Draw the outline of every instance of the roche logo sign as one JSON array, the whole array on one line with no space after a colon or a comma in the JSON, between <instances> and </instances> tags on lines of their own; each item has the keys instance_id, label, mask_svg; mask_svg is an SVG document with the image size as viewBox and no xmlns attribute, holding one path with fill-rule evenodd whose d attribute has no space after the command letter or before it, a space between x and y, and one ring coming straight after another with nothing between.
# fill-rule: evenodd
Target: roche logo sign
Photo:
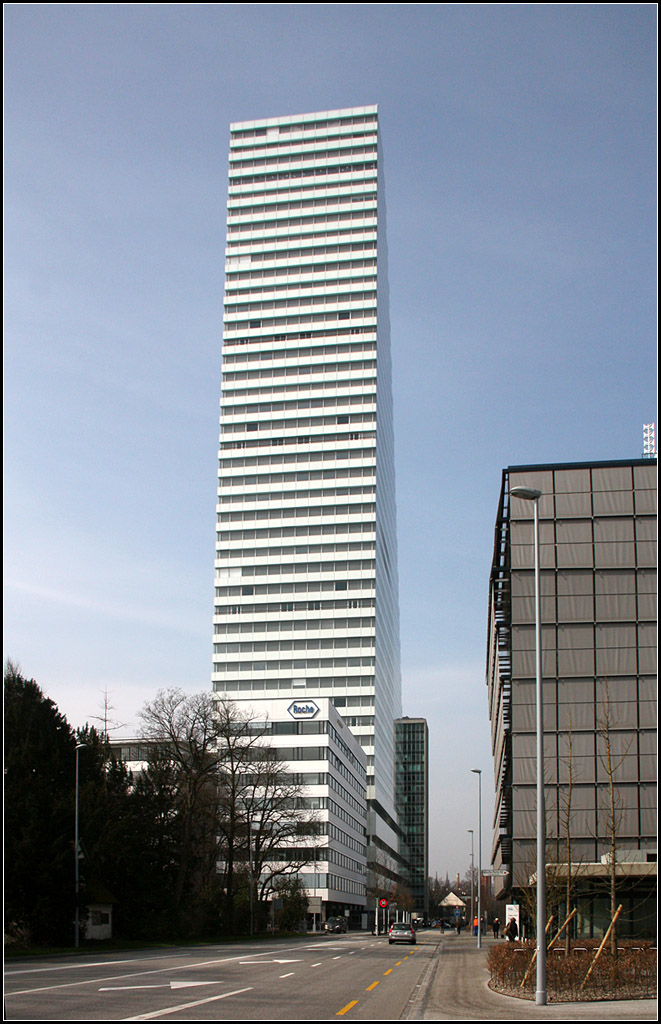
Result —
<instances>
[{"instance_id":1,"label":"roche logo sign","mask_svg":"<svg viewBox=\"0 0 661 1024\"><path fill-rule=\"evenodd\" d=\"M288 707L288 711L291 716L296 719L313 719L318 714L320 710L317 704L311 700L295 701Z\"/></svg>"}]
</instances>

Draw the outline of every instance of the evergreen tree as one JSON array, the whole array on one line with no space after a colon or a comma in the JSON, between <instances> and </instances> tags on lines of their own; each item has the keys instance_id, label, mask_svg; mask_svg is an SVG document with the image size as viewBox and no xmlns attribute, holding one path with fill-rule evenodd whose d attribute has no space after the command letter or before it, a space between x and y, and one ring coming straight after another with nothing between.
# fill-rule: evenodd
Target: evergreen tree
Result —
<instances>
[{"instance_id":1,"label":"evergreen tree","mask_svg":"<svg viewBox=\"0 0 661 1024\"><path fill-rule=\"evenodd\" d=\"M47 698L34 680L24 678L17 666L7 661L4 676L5 800L4 836L5 840L5 930L10 935L19 933L35 942L61 944L73 941L74 897L74 835L75 737L72 730L53 702Z\"/></svg>"},{"instance_id":2,"label":"evergreen tree","mask_svg":"<svg viewBox=\"0 0 661 1024\"><path fill-rule=\"evenodd\" d=\"M144 935L144 923L148 924L148 935L155 922L150 911L150 901L154 894L154 879L149 869L149 854L145 839L150 810L135 790L127 767L114 756L106 737L99 734L95 728L87 725L78 732L78 742L86 745L80 752L79 805L81 904L96 901L101 893L112 897L114 904L114 933L132 937Z\"/></svg>"}]
</instances>

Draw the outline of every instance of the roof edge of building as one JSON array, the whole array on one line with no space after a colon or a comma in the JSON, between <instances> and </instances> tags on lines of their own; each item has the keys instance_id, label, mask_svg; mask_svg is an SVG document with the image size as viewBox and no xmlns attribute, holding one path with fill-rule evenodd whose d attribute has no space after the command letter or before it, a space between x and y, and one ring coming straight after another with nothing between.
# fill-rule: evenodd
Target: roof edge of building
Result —
<instances>
[{"instance_id":1,"label":"roof edge of building","mask_svg":"<svg viewBox=\"0 0 661 1024\"><path fill-rule=\"evenodd\" d=\"M589 460L577 462L559 462L513 465L506 467L502 472L520 472L524 471L580 468L609 467L656 464L656 457L638 457L629 459Z\"/></svg>"},{"instance_id":2,"label":"roof edge of building","mask_svg":"<svg viewBox=\"0 0 661 1024\"><path fill-rule=\"evenodd\" d=\"M292 123L304 122L308 120L312 121L320 118L333 119L339 116L377 114L379 109L377 104L337 109L314 111L299 114L234 122L230 123L230 131L242 130L257 127L275 127Z\"/></svg>"}]
</instances>

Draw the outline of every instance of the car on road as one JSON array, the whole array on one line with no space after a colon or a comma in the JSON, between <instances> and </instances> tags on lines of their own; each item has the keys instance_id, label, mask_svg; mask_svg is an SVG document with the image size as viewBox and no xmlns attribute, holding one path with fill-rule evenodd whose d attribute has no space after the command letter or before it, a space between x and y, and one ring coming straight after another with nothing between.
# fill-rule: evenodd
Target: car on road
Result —
<instances>
[{"instance_id":1,"label":"car on road","mask_svg":"<svg viewBox=\"0 0 661 1024\"><path fill-rule=\"evenodd\" d=\"M345 917L329 917L325 924L325 930L332 933L343 933L347 931L347 925Z\"/></svg>"},{"instance_id":2,"label":"car on road","mask_svg":"<svg viewBox=\"0 0 661 1024\"><path fill-rule=\"evenodd\" d=\"M400 922L392 923L389 933L389 944L400 942L414 945L416 941L416 933L413 927L410 923Z\"/></svg>"}]
</instances>

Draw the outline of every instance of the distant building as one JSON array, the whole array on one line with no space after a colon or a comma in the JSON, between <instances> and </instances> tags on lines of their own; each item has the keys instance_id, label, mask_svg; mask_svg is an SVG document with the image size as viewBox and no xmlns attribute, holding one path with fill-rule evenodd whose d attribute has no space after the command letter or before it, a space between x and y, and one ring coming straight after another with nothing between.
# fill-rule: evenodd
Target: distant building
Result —
<instances>
[{"instance_id":1,"label":"distant building","mask_svg":"<svg viewBox=\"0 0 661 1024\"><path fill-rule=\"evenodd\" d=\"M510 488L521 484L539 490L541 606L543 660L545 781L548 840L546 858L560 876L568 872L563 851L569 819L572 868L583 891L578 926L580 934L600 934L610 919L603 879L609 854L609 786L605 763L607 738L612 751L618 866L624 912L618 927L622 935L651 933L656 905L648 897L656 882L656 459L578 464L518 466L504 470L497 520L489 605L487 680L496 788L492 864L507 871L501 892L517 893L530 885L536 857L535 654L533 503L509 496Z\"/></svg>"},{"instance_id":2,"label":"distant building","mask_svg":"<svg viewBox=\"0 0 661 1024\"><path fill-rule=\"evenodd\" d=\"M408 885L415 902L415 912L418 917L427 919L429 911L428 874L429 801L428 786L428 769L429 737L426 719L404 717L395 721L395 802L400 825L404 834L405 856L408 861Z\"/></svg>"},{"instance_id":3,"label":"distant building","mask_svg":"<svg viewBox=\"0 0 661 1024\"><path fill-rule=\"evenodd\" d=\"M440 903L441 919L444 925L449 925L456 926L458 923L467 924L467 916L469 912L465 901L452 890Z\"/></svg>"},{"instance_id":4,"label":"distant building","mask_svg":"<svg viewBox=\"0 0 661 1024\"><path fill-rule=\"evenodd\" d=\"M111 739L110 747L115 757L126 766L129 771L135 776L145 770L155 751L161 748L163 744L156 740L137 737L126 737L128 738Z\"/></svg>"}]
</instances>

